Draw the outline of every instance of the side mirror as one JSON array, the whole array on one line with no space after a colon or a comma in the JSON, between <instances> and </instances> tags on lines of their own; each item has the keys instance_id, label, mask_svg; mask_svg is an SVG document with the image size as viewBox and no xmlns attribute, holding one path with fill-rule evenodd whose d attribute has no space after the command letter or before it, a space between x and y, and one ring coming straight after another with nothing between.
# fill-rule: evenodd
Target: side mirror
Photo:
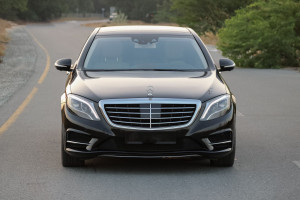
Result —
<instances>
[{"instance_id":1,"label":"side mirror","mask_svg":"<svg viewBox=\"0 0 300 200\"><path fill-rule=\"evenodd\" d=\"M221 59L219 60L220 66L220 70L218 71L230 71L234 69L235 68L235 64L232 60L228 59L223 58L225 59Z\"/></svg>"},{"instance_id":2,"label":"side mirror","mask_svg":"<svg viewBox=\"0 0 300 200\"><path fill-rule=\"evenodd\" d=\"M64 59L60 59L55 62L55 64L54 64L56 69L62 71L72 71L71 69L72 61L71 59L67 59L63 58Z\"/></svg>"}]
</instances>

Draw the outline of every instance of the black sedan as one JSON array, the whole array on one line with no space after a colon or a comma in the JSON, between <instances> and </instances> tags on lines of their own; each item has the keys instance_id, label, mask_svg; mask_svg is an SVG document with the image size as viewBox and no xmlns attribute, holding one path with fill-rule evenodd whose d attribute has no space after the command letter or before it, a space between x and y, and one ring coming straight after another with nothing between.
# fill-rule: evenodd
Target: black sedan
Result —
<instances>
[{"instance_id":1,"label":"black sedan","mask_svg":"<svg viewBox=\"0 0 300 200\"><path fill-rule=\"evenodd\" d=\"M62 163L64 167L84 165L85 160L100 156L122 157L157 158L182 157L199 157L209 159L214 166L230 166L234 165L236 130L235 126L236 116L236 104L235 99L221 75L219 71L231 71L235 66L234 62L228 59L220 59L218 68L214 63L207 49L197 34L192 29L188 28L161 26L124 26L120 27L112 27L96 28L89 37L78 58L73 65L71 59L60 59L54 64L58 70L70 72L67 79L65 91L61 97L62 133Z\"/></svg>"}]
</instances>

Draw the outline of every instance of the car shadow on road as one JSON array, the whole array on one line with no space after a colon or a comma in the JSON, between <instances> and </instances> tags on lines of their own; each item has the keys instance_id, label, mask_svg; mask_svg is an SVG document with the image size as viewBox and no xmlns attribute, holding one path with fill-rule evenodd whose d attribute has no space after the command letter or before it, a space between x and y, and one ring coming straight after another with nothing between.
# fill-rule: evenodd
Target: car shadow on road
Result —
<instances>
[{"instance_id":1,"label":"car shadow on road","mask_svg":"<svg viewBox=\"0 0 300 200\"><path fill-rule=\"evenodd\" d=\"M210 166L209 160L198 159L194 158L178 159L146 159L124 158L99 158L86 161L86 166L82 168L74 168L74 170L79 170L83 169L87 171L99 173L111 173L142 174L159 174L194 173L204 173L202 174L221 172L234 170L234 168L226 168L214 167Z\"/></svg>"}]
</instances>

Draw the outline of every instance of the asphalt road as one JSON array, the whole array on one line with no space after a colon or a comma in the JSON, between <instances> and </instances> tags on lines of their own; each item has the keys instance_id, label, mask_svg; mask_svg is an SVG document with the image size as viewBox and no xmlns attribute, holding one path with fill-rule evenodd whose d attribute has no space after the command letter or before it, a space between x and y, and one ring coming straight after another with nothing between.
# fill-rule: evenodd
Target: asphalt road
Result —
<instances>
[{"instance_id":1,"label":"asphalt road","mask_svg":"<svg viewBox=\"0 0 300 200\"><path fill-rule=\"evenodd\" d=\"M83 168L65 168L61 167L60 148L60 96L63 92L66 74L55 70L52 65L56 59L64 57L76 59L85 41L92 29L81 26L76 21L51 24L37 24L21 27L23 34L30 33L37 39L31 39L31 44L35 49L35 60L31 75L28 79L0 108L0 200L29 199L118 199L127 200L160 199L169 200L196 199L217 200L221 199L250 200L285 200L290 199L299 200L300 194L300 73L292 70L272 70L242 69L238 68L231 72L222 72L236 96L238 103L237 134L237 147L236 162L233 168L218 168L210 167L208 161L194 160L163 160L100 158L86 162L87 166ZM44 75L44 80L40 79L47 64L47 53L51 66L50 71ZM210 47L214 56L220 56L216 50ZM9 126L4 126L9 118ZM37 41L45 48L41 48Z\"/></svg>"}]
</instances>

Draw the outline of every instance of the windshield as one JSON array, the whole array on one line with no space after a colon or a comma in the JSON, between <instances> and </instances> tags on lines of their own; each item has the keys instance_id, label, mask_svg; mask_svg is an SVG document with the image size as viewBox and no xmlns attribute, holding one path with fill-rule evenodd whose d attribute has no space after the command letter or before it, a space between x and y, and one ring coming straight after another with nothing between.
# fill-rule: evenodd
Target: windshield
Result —
<instances>
[{"instance_id":1,"label":"windshield","mask_svg":"<svg viewBox=\"0 0 300 200\"><path fill-rule=\"evenodd\" d=\"M162 36L162 37L150 35L136 35L138 36L124 37L100 37L96 38L91 46L84 63L84 70L91 70L115 71L126 70L150 70L173 71L196 71L208 69L208 65L202 52L196 41L191 37L170 37Z\"/></svg>"}]
</instances>

